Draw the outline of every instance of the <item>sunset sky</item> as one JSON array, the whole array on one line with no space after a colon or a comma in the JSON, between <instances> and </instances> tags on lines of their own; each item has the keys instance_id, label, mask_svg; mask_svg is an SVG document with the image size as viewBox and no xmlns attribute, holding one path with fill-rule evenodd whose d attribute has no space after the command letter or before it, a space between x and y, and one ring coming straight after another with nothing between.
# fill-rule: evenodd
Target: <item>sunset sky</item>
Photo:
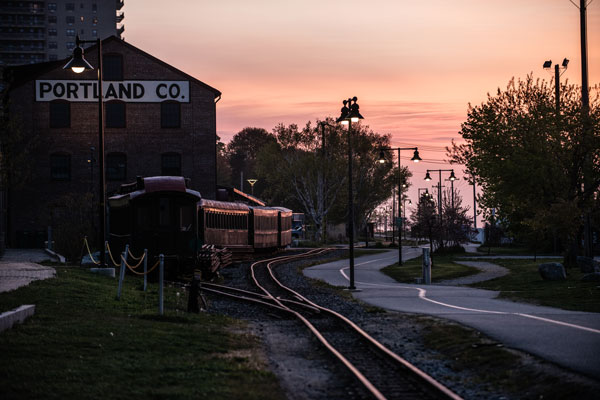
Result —
<instances>
[{"instance_id":1,"label":"sunset sky","mask_svg":"<svg viewBox=\"0 0 600 400\"><path fill-rule=\"evenodd\" d=\"M306 121L338 116L344 98L357 96L365 124L376 132L392 134L394 147L417 146L426 162L410 166L413 173L411 196L415 200L417 187L431 187L432 182L423 181L424 169L452 168L442 162L451 139L459 140L460 123L465 120L468 103L479 104L499 87L505 88L511 77L523 78L530 74L548 81L553 75L541 68L545 59L559 64L565 56L571 63L560 79L581 84L581 68L579 10L568 0L436 0L418 1L396 0L345 1L323 0L221 0L217 1L171 0L166 8L163 0L126 0L125 5L125 40L221 91L223 95L217 106L217 132L225 142L246 126L262 127L270 131L277 123L305 125ZM600 0L588 1L588 57L589 81L592 86L600 83ZM463 192L466 205L471 205L472 189L463 179L454 184ZM457 176L462 177L462 168L456 167Z\"/></svg>"}]
</instances>

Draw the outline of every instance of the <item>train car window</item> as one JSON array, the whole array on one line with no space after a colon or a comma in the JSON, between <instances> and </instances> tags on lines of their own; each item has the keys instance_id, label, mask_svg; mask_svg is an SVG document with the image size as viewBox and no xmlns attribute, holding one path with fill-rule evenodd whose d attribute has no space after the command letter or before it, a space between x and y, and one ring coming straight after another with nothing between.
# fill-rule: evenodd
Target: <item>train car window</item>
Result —
<instances>
[{"instance_id":1,"label":"train car window","mask_svg":"<svg viewBox=\"0 0 600 400\"><path fill-rule=\"evenodd\" d=\"M180 230L183 232L191 231L193 222L193 208L190 206L181 206L180 211Z\"/></svg>"},{"instance_id":2,"label":"train car window","mask_svg":"<svg viewBox=\"0 0 600 400\"><path fill-rule=\"evenodd\" d=\"M170 213L170 202L168 198L160 198L159 201L159 226L163 227L168 226L169 226L171 222Z\"/></svg>"}]
</instances>

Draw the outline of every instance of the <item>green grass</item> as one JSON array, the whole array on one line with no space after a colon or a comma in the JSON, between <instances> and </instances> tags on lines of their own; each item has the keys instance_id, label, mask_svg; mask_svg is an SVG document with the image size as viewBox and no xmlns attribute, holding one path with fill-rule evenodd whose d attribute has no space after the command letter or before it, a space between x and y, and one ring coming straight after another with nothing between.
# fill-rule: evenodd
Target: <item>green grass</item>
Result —
<instances>
[{"instance_id":1,"label":"green grass","mask_svg":"<svg viewBox=\"0 0 600 400\"><path fill-rule=\"evenodd\" d=\"M490 247L481 245L477 249L478 255L496 255L532 255L536 253L536 251L532 249L526 247L520 246L513 246L509 245L505 246L494 246ZM543 254L547 255L551 255L553 254L541 252L538 248L537 252L538 256Z\"/></svg>"},{"instance_id":2,"label":"green grass","mask_svg":"<svg viewBox=\"0 0 600 400\"><path fill-rule=\"evenodd\" d=\"M446 362L447 366L458 372L468 371L474 383L516 398L529 399L597 399L598 385L590 382L584 383L577 380L572 380L559 369L547 366L540 368L531 363L530 356L524 356L520 353L504 348L502 344L484 336L478 331L449 322L426 317L419 317L419 322L422 327L424 344L429 348L437 351Z\"/></svg>"},{"instance_id":3,"label":"green grass","mask_svg":"<svg viewBox=\"0 0 600 400\"><path fill-rule=\"evenodd\" d=\"M500 291L500 297L520 301L524 301L540 305L580 311L600 312L600 284L596 282L581 282L582 273L576 268L567 269L567 279L563 281L544 281L538 271L538 265L545 262L557 262L557 259L538 259L535 263L532 259L518 260L497 259L489 261L509 269L510 273L505 276L491 280L470 285L474 287Z\"/></svg>"},{"instance_id":4,"label":"green grass","mask_svg":"<svg viewBox=\"0 0 600 400\"><path fill-rule=\"evenodd\" d=\"M235 398L274 399L284 397L276 379L255 357L256 338L232 332L240 329L240 323L228 318L204 314L190 314L177 310L185 308L185 295L172 288L165 292L166 314L158 316L156 285L150 285L148 292L139 291L139 281L131 277L125 279L121 301L116 300L117 280L92 274L84 270L63 267L57 269L57 278L36 282L15 291L0 294L0 311L4 312L24 304L36 304L35 315L22 324L0 334L0 395L1 399L55 399L78 398L127 399L196 399L200 398L223 399Z\"/></svg>"},{"instance_id":5,"label":"green grass","mask_svg":"<svg viewBox=\"0 0 600 400\"><path fill-rule=\"evenodd\" d=\"M454 279L475 274L479 272L477 268L456 264L452 262L456 257L448 255L443 256L434 256L433 261L433 265L431 273L432 277L432 282L439 282L445 280ZM397 263L384 268L381 271L399 282L408 283L414 283L416 278L422 277L422 255L420 257L406 261L401 267Z\"/></svg>"}]
</instances>

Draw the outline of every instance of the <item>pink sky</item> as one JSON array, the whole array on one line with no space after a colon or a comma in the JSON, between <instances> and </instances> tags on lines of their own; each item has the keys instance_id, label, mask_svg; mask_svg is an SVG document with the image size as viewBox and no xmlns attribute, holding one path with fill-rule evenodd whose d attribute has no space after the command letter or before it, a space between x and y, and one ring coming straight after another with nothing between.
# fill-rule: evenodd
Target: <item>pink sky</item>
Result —
<instances>
[{"instance_id":1,"label":"pink sky","mask_svg":"<svg viewBox=\"0 0 600 400\"><path fill-rule=\"evenodd\" d=\"M224 0L216 1L174 0L166 7L162 0L126 0L125 5L125 40L221 91L223 95L217 106L217 132L225 142L246 126L256 126L270 130L278 123L303 125L308 121L338 115L344 98L357 95L365 123L378 133L392 133L394 147L419 146L424 160L439 162L412 164L414 199L417 187L432 186L422 180L425 169L452 168L439 163L444 157L443 148L459 138L458 131L466 116L468 102L479 104L499 87L505 88L511 77L523 78L528 74L548 80L552 75L541 67L546 59L559 64L565 56L571 63L561 78L577 84L581 82L579 11L569 0L439 0L417 1L382 0L302 0ZM590 85L600 84L600 2L592 1L588 8L588 64ZM472 194L465 181L455 183L462 190L467 205L472 204ZM462 176L461 167L456 167L457 175Z\"/></svg>"}]
</instances>

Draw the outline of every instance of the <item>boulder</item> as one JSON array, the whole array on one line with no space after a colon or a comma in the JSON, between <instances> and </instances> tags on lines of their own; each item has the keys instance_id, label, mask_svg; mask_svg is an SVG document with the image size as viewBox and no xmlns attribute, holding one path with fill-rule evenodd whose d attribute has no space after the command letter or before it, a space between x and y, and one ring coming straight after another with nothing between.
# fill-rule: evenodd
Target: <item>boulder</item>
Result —
<instances>
[{"instance_id":1,"label":"boulder","mask_svg":"<svg viewBox=\"0 0 600 400\"><path fill-rule=\"evenodd\" d=\"M549 281L555 281L566 280L566 273L564 268L562 264L558 263L545 263L539 265L538 270L542 278Z\"/></svg>"},{"instance_id":2,"label":"boulder","mask_svg":"<svg viewBox=\"0 0 600 400\"><path fill-rule=\"evenodd\" d=\"M582 273L589 273L600 272L600 262L597 261L590 257L578 256L577 259L577 265L580 269Z\"/></svg>"},{"instance_id":3,"label":"boulder","mask_svg":"<svg viewBox=\"0 0 600 400\"><path fill-rule=\"evenodd\" d=\"M600 273L596 272L595 273L591 273L584 275L581 279L582 282L600 282Z\"/></svg>"}]
</instances>

